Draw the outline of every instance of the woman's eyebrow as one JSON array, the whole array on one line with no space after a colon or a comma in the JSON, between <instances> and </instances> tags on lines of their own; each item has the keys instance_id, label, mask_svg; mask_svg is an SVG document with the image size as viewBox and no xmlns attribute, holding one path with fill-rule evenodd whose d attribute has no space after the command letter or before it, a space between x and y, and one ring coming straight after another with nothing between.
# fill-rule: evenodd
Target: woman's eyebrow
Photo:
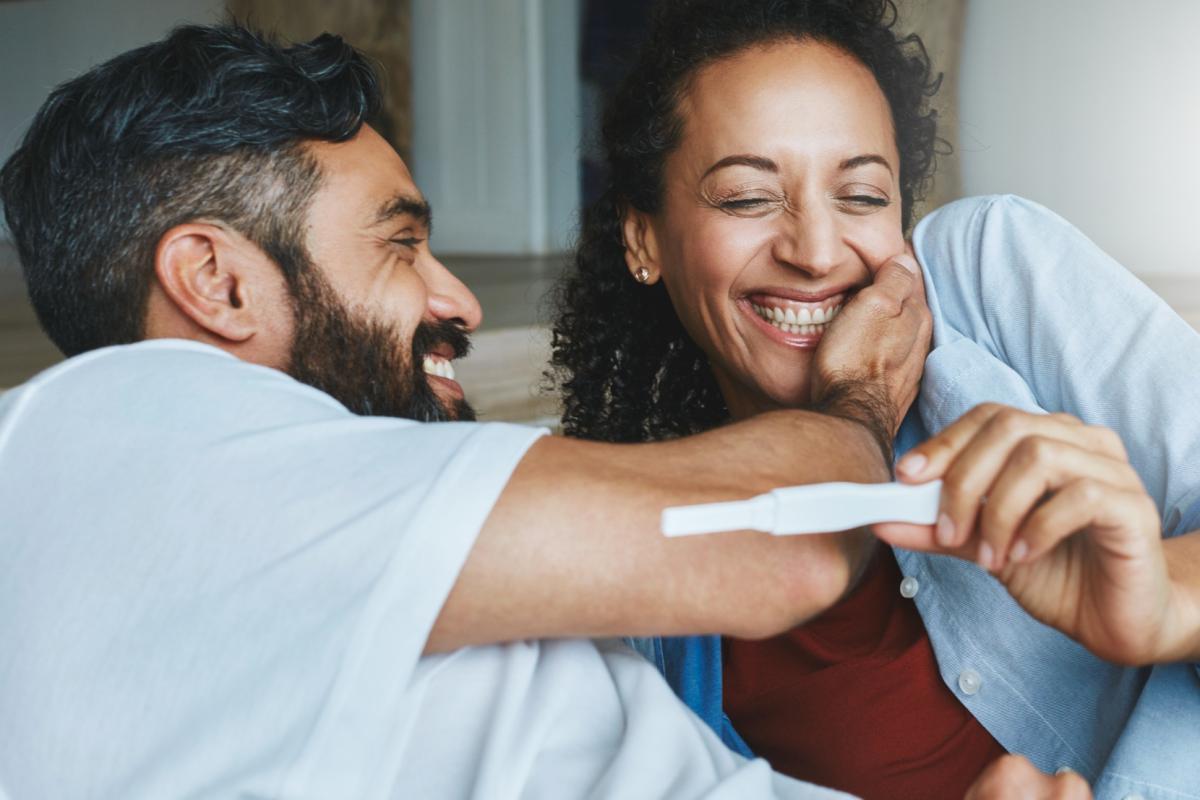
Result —
<instances>
[{"instance_id":1,"label":"woman's eyebrow","mask_svg":"<svg viewBox=\"0 0 1200 800\"><path fill-rule=\"evenodd\" d=\"M778 165L770 159L764 157L747 154L739 154L725 157L710 166L701 177L704 178L715 171L729 166L742 165L773 173L779 173Z\"/></svg>"},{"instance_id":2,"label":"woman's eyebrow","mask_svg":"<svg viewBox=\"0 0 1200 800\"><path fill-rule=\"evenodd\" d=\"M839 164L839 171L844 171L868 164L879 164L885 167L888 171L894 175L894 171L890 163L882 156L875 154L865 154L849 158L843 161Z\"/></svg>"}]
</instances>

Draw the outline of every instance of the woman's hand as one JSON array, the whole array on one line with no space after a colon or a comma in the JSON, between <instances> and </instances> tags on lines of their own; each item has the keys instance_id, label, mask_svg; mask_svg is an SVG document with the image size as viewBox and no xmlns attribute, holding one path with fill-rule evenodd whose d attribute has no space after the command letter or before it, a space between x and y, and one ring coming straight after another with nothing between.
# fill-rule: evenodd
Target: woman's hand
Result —
<instances>
[{"instance_id":1,"label":"woman's hand","mask_svg":"<svg viewBox=\"0 0 1200 800\"><path fill-rule=\"evenodd\" d=\"M935 526L888 524L875 526L876 535L895 546L944 553L973 560L992 572L1031 615L1076 639L1102 658L1125 664L1145 664L1165 659L1183 635L1177 605L1188 600L1178 597L1168 574L1158 512L1134 471L1119 438L1109 429L1090 426L1067 414L1032 414L994 404L978 406L938 435L908 453L896 467L900 479L910 483L942 478L941 516Z\"/></svg>"},{"instance_id":2,"label":"woman's hand","mask_svg":"<svg viewBox=\"0 0 1200 800\"><path fill-rule=\"evenodd\" d=\"M876 274L873 283L857 292L829 326L815 352L812 392L813 407L820 409L830 396L847 386L870 386L879 388L878 404L887 405L883 434L890 442L916 396L931 338L932 322L925 298L923 279L910 246L907 251L890 259Z\"/></svg>"},{"instance_id":3,"label":"woman's hand","mask_svg":"<svg viewBox=\"0 0 1200 800\"><path fill-rule=\"evenodd\" d=\"M992 763L972 785L963 800L1091 800L1093 795L1086 781L1078 773L1066 772L1052 777L1042 773L1023 757L1018 755L1006 755Z\"/></svg>"}]
</instances>

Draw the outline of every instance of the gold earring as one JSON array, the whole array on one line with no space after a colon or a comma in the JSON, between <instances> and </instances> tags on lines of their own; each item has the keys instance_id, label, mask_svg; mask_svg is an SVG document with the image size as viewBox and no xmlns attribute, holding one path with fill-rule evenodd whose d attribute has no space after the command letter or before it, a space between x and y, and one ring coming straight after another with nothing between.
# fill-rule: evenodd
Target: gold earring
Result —
<instances>
[{"instance_id":1,"label":"gold earring","mask_svg":"<svg viewBox=\"0 0 1200 800\"><path fill-rule=\"evenodd\" d=\"M644 266L639 266L634 273L634 278L638 283L645 284L649 281L650 275L650 270Z\"/></svg>"}]
</instances>

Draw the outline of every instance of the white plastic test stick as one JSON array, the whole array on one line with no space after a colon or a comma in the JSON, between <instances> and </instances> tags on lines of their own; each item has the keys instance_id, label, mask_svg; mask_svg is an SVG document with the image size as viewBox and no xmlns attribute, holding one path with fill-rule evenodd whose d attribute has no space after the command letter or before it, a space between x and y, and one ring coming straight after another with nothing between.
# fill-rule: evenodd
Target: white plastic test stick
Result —
<instances>
[{"instance_id":1,"label":"white plastic test stick","mask_svg":"<svg viewBox=\"0 0 1200 800\"><path fill-rule=\"evenodd\" d=\"M671 507L663 511L661 523L663 535L672 537L742 530L754 530L779 535L811 534L848 530L879 522L902 522L932 525L937 519L942 481L933 481L924 484L912 485L896 483L864 484L838 482L785 487L742 501Z\"/></svg>"}]
</instances>

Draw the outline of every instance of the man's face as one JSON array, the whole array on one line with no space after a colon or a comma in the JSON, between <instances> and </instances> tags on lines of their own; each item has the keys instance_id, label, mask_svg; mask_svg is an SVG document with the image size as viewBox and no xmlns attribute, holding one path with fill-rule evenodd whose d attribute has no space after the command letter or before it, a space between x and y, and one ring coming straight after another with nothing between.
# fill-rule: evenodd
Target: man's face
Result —
<instances>
[{"instance_id":1,"label":"man's face","mask_svg":"<svg viewBox=\"0 0 1200 800\"><path fill-rule=\"evenodd\" d=\"M365 125L353 139L342 143L316 143L311 148L323 175L308 215L307 248L312 261L292 288L294 332L288 373L330 394L356 413L405 417L427 421L475 418L449 363L467 353L467 334L478 326L482 314L475 296L432 255L429 248L430 212L402 159L375 131Z\"/></svg>"}]
</instances>

